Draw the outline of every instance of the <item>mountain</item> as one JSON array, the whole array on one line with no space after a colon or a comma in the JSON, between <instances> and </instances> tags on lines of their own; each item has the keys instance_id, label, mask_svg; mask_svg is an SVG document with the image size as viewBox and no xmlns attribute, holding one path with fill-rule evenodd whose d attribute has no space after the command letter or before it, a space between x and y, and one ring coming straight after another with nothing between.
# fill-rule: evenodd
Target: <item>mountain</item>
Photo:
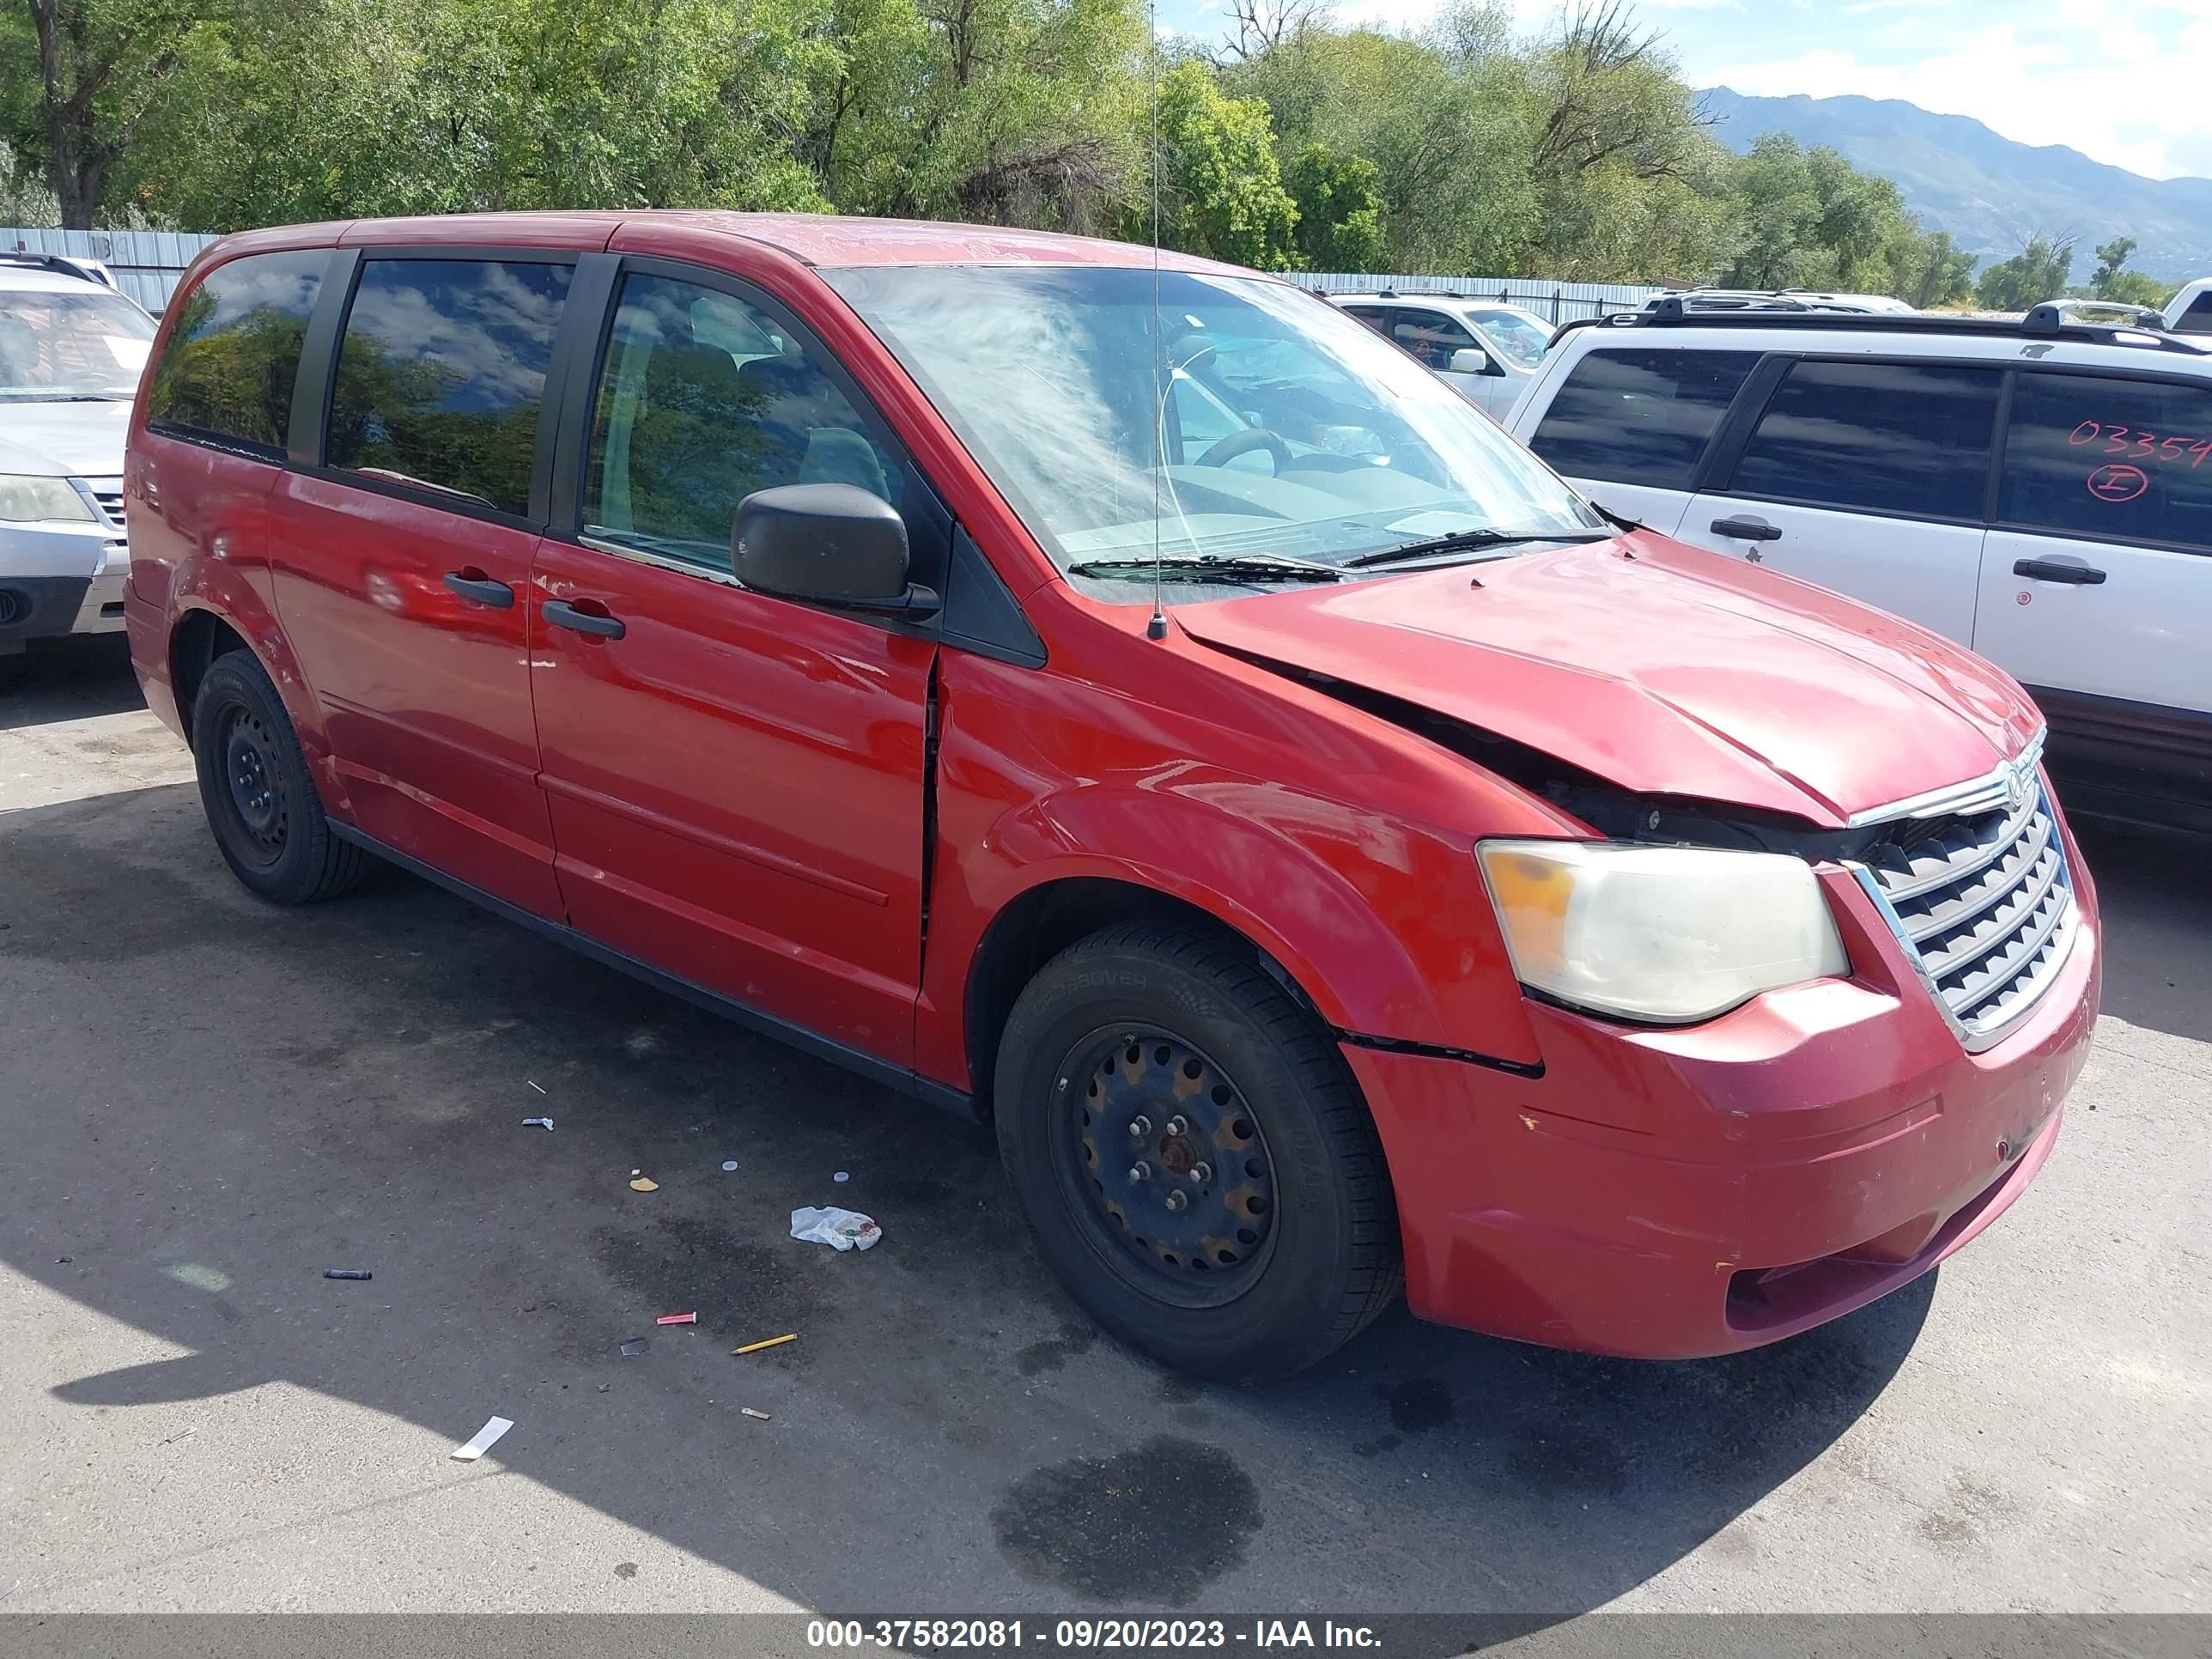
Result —
<instances>
[{"instance_id":1,"label":"mountain","mask_svg":"<svg viewBox=\"0 0 2212 1659\"><path fill-rule=\"evenodd\" d=\"M2094 265L2094 247L2121 234L2139 243L2129 265L2173 283L2212 274L2212 179L2155 180L2091 159L2068 147L2019 144L1969 118L1932 113L1910 103L1856 96L1751 98L1720 87L1701 94L1721 141L1741 152L1768 131L1786 132L1804 145L1832 147L1860 169L1889 177L1900 186L1909 210L1986 261L2008 258L2032 231L2048 230L2076 236L2074 279L2085 282Z\"/></svg>"}]
</instances>

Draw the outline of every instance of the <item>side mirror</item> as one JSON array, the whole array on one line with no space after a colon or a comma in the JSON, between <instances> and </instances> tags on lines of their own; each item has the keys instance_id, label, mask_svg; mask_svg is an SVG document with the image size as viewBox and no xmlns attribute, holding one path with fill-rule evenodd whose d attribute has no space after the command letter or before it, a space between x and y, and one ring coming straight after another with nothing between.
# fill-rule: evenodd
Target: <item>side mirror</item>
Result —
<instances>
[{"instance_id":1,"label":"side mirror","mask_svg":"<svg viewBox=\"0 0 2212 1659\"><path fill-rule=\"evenodd\" d=\"M1484 350L1475 348L1463 348L1454 350L1449 360L1449 369L1452 373L1473 375L1487 374L1490 371L1490 359Z\"/></svg>"},{"instance_id":2,"label":"side mirror","mask_svg":"<svg viewBox=\"0 0 2212 1659\"><path fill-rule=\"evenodd\" d=\"M908 547L904 524L896 510L879 497L850 484L823 483L784 486L757 491L738 502L731 538L732 571L745 587L770 595L838 607L921 617L936 613L942 603L933 589L908 582Z\"/></svg>"}]
</instances>

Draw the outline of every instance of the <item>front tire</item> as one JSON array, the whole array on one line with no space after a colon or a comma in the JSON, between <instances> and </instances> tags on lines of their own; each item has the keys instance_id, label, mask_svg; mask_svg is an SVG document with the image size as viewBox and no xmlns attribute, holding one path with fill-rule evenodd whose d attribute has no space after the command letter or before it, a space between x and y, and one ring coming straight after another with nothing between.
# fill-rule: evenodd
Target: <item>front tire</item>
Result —
<instances>
[{"instance_id":1,"label":"front tire","mask_svg":"<svg viewBox=\"0 0 2212 1659\"><path fill-rule=\"evenodd\" d=\"M332 833L280 695L258 660L241 650L218 656L203 678L192 705L192 742L204 807L219 850L240 884L273 902L295 904L337 896L356 885L365 870L366 854Z\"/></svg>"},{"instance_id":2,"label":"front tire","mask_svg":"<svg viewBox=\"0 0 2212 1659\"><path fill-rule=\"evenodd\" d=\"M1402 1284L1396 1211L1379 1139L1355 1085L1324 1031L1236 939L1178 926L1131 922L1109 928L1061 951L1023 990L1003 1034L994 1084L996 1125L1003 1159L1042 1255L1073 1297L1109 1333L1173 1368L1217 1381L1251 1383L1287 1375L1331 1353L1390 1304Z\"/></svg>"}]
</instances>

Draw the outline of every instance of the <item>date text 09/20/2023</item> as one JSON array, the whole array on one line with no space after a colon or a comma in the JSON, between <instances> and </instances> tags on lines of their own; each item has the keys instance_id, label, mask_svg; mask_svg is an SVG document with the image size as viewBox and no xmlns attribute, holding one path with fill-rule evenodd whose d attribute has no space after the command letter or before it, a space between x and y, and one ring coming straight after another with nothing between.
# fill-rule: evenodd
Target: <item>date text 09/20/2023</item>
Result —
<instances>
[{"instance_id":1,"label":"date text 09/20/2023","mask_svg":"<svg viewBox=\"0 0 2212 1659\"><path fill-rule=\"evenodd\" d=\"M1235 1623L1221 1620L1063 1619L1049 1623L1014 1619L937 1619L812 1620L807 1626L807 1645L817 1650L1014 1650L1027 1647L1076 1650L1250 1648L1261 1650L1304 1648L1371 1649L1381 1646L1380 1636L1369 1626L1323 1620L1254 1620Z\"/></svg>"}]
</instances>

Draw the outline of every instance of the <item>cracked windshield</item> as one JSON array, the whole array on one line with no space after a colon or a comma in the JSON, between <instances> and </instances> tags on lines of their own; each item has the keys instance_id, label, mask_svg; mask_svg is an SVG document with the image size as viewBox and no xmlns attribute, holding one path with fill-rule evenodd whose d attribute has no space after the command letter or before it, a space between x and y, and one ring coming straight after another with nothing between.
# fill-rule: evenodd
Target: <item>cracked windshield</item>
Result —
<instances>
[{"instance_id":1,"label":"cracked windshield","mask_svg":"<svg viewBox=\"0 0 2212 1659\"><path fill-rule=\"evenodd\" d=\"M1133 601L1151 586L1156 545L1171 599L1212 597L1190 586L1236 588L1335 580L1405 562L1494 556L1545 543L1602 538L1610 532L1586 503L1448 386L1353 319L1283 283L1174 270L1156 273L1144 269L899 267L823 272L915 375L1056 563L1101 597Z\"/></svg>"}]
</instances>

